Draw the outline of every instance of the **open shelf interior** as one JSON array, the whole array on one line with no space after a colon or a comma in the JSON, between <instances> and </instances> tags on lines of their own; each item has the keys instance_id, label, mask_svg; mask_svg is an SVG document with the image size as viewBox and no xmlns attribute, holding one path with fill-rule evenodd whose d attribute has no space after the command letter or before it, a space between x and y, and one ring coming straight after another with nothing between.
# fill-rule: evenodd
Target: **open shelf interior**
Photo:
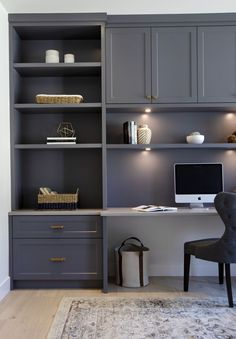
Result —
<instances>
[{"instance_id":1,"label":"open shelf interior","mask_svg":"<svg viewBox=\"0 0 236 339\"><path fill-rule=\"evenodd\" d=\"M45 77L35 76L29 77L21 76L15 71L15 81L16 85L15 96L15 103L36 103L36 95L39 94L78 95L82 95L84 103L95 103L101 101L101 76L59 76L55 77L49 76Z\"/></svg>"},{"instance_id":2,"label":"open shelf interior","mask_svg":"<svg viewBox=\"0 0 236 339\"><path fill-rule=\"evenodd\" d=\"M13 62L31 63L34 62L45 62L45 52L49 49L55 49L59 51L60 58L60 62L63 62L63 58L64 54L71 53L75 55L75 62L101 62L101 30L100 26L49 26L33 27L15 27L14 38L17 43L16 45Z\"/></svg>"},{"instance_id":3,"label":"open shelf interior","mask_svg":"<svg viewBox=\"0 0 236 339\"><path fill-rule=\"evenodd\" d=\"M182 144L186 143L186 136L192 132L197 131L201 134L205 135L204 143L227 143L227 138L234 130L234 126L236 126L236 113L229 113L217 112L213 113L207 112L170 112L168 113L144 113L143 114L137 113L117 113L107 114L107 144L123 144L123 123L127 121L136 121L137 125L147 124L152 131L152 135L151 144Z\"/></svg>"},{"instance_id":4,"label":"open shelf interior","mask_svg":"<svg viewBox=\"0 0 236 339\"><path fill-rule=\"evenodd\" d=\"M83 150L78 149L54 150L15 150L15 157L18 163L17 173L15 173L17 180L15 188L15 204L14 209L33 209L37 208L37 195L40 187L49 187L59 193L74 193L79 187L80 195L80 199L79 208L102 208L102 179L101 150L97 149Z\"/></svg>"},{"instance_id":5,"label":"open shelf interior","mask_svg":"<svg viewBox=\"0 0 236 339\"><path fill-rule=\"evenodd\" d=\"M144 204L151 204L175 206L174 195L174 163L203 163L216 162L223 163L224 167L224 175L225 191L230 191L234 190L236 185L235 176L235 151L213 150L209 153L209 150L185 150L155 150L150 151L140 150L133 151L125 150L108 150L107 159L107 167L108 177L107 181L108 193L108 207L132 207Z\"/></svg>"},{"instance_id":6,"label":"open shelf interior","mask_svg":"<svg viewBox=\"0 0 236 339\"><path fill-rule=\"evenodd\" d=\"M65 122L70 122L75 131L75 135L77 138L76 143L102 143L101 120L101 113L75 113L77 112L70 113L65 111L62 113L57 113L57 114L49 112L44 114L38 113L33 114L29 111L22 113L15 111L15 131L16 129L15 138L15 144L46 144L46 137L58 137L57 130L60 123Z\"/></svg>"}]
</instances>

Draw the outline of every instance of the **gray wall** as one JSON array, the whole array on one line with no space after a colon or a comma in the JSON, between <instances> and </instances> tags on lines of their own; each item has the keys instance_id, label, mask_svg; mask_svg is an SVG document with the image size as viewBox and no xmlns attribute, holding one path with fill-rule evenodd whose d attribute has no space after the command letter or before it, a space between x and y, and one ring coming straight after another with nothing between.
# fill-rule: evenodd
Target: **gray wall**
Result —
<instances>
[{"instance_id":1,"label":"gray wall","mask_svg":"<svg viewBox=\"0 0 236 339\"><path fill-rule=\"evenodd\" d=\"M123 240L130 236L136 236L150 249L149 264L149 272L150 276L183 276L183 245L185 241L204 238L205 237L216 237L221 235L224 230L223 224L218 216L186 216L172 217L166 216L162 217L134 218L108 218L109 244L109 274L114 275L114 248L120 245ZM191 275L208 276L218 274L218 268L217 264L204 261L192 258ZM232 264L232 274L236 275L236 267Z\"/></svg>"}]
</instances>

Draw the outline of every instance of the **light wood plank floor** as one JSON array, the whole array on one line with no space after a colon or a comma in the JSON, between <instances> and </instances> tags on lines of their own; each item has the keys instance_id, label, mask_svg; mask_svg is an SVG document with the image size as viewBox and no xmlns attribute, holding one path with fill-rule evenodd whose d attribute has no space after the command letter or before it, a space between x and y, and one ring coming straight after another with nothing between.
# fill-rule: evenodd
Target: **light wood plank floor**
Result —
<instances>
[{"instance_id":1,"label":"light wood plank floor","mask_svg":"<svg viewBox=\"0 0 236 339\"><path fill-rule=\"evenodd\" d=\"M192 277L190 281L190 292L186 293L182 292L182 278L178 277L156 277L150 279L150 284L146 287L137 289L123 288L117 286L111 283L109 287L110 293L104 294L99 290L88 290L84 289L78 290L15 290L10 292L9 295L0 302L0 339L44 339L46 337L60 301L65 296L80 296L84 297L99 296L107 297L112 296L120 296L124 297L139 296L153 296L157 297L166 296L193 296L201 298L222 296L226 297L225 285L219 285L216 277ZM234 297L236 300L236 278L232 278Z\"/></svg>"}]
</instances>

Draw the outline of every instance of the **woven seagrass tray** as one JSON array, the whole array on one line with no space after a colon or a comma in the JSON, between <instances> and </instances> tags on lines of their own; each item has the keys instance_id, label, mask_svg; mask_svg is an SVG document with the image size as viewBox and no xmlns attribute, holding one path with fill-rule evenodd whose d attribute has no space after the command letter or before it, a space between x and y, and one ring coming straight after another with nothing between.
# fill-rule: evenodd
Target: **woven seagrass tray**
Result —
<instances>
[{"instance_id":1,"label":"woven seagrass tray","mask_svg":"<svg viewBox=\"0 0 236 339\"><path fill-rule=\"evenodd\" d=\"M36 96L36 102L39 104L78 104L82 102L83 100L83 96L79 95L51 95L43 94L39 94L37 95Z\"/></svg>"},{"instance_id":2,"label":"woven seagrass tray","mask_svg":"<svg viewBox=\"0 0 236 339\"><path fill-rule=\"evenodd\" d=\"M74 209L78 208L79 196L79 191L78 188L75 194L68 193L62 194L51 194L47 195L39 193L38 196L38 208L41 209Z\"/></svg>"}]
</instances>

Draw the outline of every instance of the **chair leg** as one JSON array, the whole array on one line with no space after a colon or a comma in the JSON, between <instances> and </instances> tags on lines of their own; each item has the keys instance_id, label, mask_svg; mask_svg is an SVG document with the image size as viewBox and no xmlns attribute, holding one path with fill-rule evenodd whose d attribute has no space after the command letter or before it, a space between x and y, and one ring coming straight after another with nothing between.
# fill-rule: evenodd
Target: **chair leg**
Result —
<instances>
[{"instance_id":1,"label":"chair leg","mask_svg":"<svg viewBox=\"0 0 236 339\"><path fill-rule=\"evenodd\" d=\"M229 307L233 307L233 298L232 294L231 279L230 268L230 264L226 263L225 264L225 269L226 279L226 283L228 299Z\"/></svg>"},{"instance_id":2,"label":"chair leg","mask_svg":"<svg viewBox=\"0 0 236 339\"><path fill-rule=\"evenodd\" d=\"M224 282L224 264L222 263L218 263L219 280L219 284L223 284Z\"/></svg>"},{"instance_id":3,"label":"chair leg","mask_svg":"<svg viewBox=\"0 0 236 339\"><path fill-rule=\"evenodd\" d=\"M189 279L190 263L191 255L186 253L184 255L184 291L187 292L188 290L189 283Z\"/></svg>"}]
</instances>

